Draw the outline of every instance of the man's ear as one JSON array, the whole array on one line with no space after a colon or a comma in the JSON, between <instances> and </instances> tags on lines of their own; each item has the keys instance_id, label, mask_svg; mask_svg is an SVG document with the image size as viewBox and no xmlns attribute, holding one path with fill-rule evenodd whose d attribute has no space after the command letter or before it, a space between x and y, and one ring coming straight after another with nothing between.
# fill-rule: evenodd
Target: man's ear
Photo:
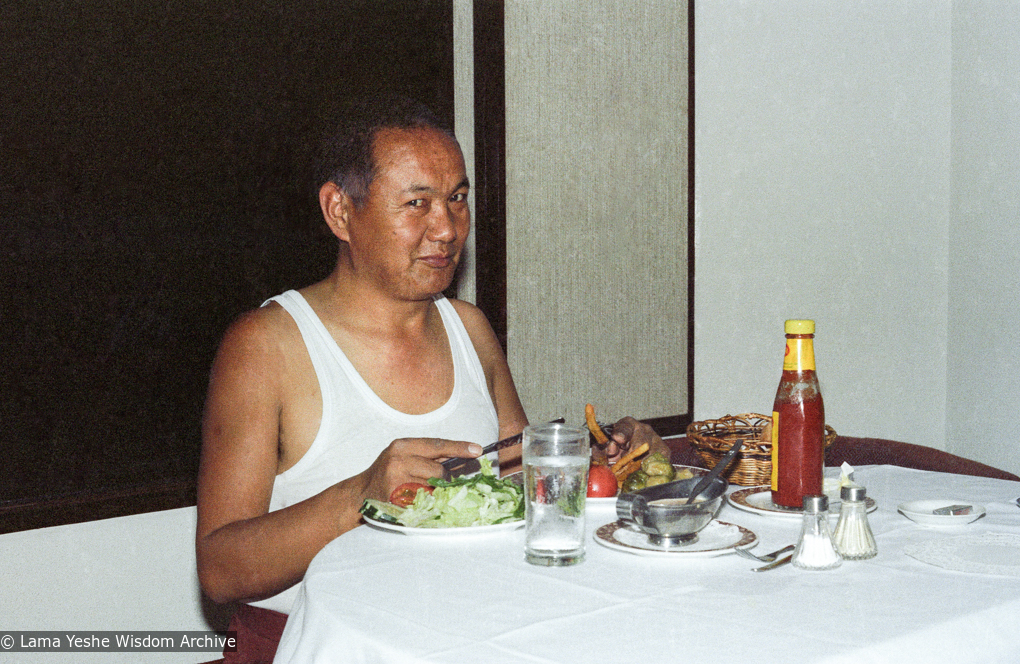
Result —
<instances>
[{"instance_id":1,"label":"man's ear","mask_svg":"<svg viewBox=\"0 0 1020 664\"><path fill-rule=\"evenodd\" d=\"M320 187L319 196L320 207L325 221L334 235L344 242L350 242L349 231L350 212L353 207L353 201L347 193L333 182L327 182Z\"/></svg>"}]
</instances>

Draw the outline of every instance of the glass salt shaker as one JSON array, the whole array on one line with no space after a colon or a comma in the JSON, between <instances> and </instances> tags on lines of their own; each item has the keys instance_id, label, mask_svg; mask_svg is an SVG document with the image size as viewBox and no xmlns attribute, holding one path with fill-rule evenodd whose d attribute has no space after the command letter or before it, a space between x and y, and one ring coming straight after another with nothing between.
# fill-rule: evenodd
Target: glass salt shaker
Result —
<instances>
[{"instance_id":1,"label":"glass salt shaker","mask_svg":"<svg viewBox=\"0 0 1020 664\"><path fill-rule=\"evenodd\" d=\"M825 570L835 568L842 564L842 559L834 547L828 523L828 498L823 495L812 495L803 497L803 522L800 537L793 554L792 564L798 568L810 570Z\"/></svg>"},{"instance_id":2,"label":"glass salt shaker","mask_svg":"<svg viewBox=\"0 0 1020 664\"><path fill-rule=\"evenodd\" d=\"M867 518L866 501L866 488L859 486L842 486L841 491L842 504L840 514L834 533L834 543L839 554L846 560L862 560L874 557L877 553L877 547L875 539Z\"/></svg>"}]
</instances>

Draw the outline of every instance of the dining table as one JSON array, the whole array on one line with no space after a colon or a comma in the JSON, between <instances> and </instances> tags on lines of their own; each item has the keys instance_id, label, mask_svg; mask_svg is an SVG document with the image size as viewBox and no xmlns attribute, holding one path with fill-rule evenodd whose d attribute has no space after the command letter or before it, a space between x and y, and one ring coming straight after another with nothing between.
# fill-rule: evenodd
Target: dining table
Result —
<instances>
[{"instance_id":1,"label":"dining table","mask_svg":"<svg viewBox=\"0 0 1020 664\"><path fill-rule=\"evenodd\" d=\"M787 564L765 572L752 571L765 564L734 554L737 547L761 554L798 541L803 516L769 507L766 487L730 486L722 508L693 549L651 550L620 529L613 499L590 499L586 508L586 553L583 562L569 567L539 567L524 561L524 528L454 529L431 534L363 525L334 540L317 555L307 570L274 660L278 664L360 662L530 663L773 662L842 664L935 662L1020 663L1020 482L881 465L853 467L853 482L865 486L878 553L868 560L847 560L833 570L807 570ZM898 510L905 503L928 500L970 505L976 517L921 525ZM847 469L826 468L826 477L834 478ZM828 519L836 526L838 503Z\"/></svg>"}]
</instances>

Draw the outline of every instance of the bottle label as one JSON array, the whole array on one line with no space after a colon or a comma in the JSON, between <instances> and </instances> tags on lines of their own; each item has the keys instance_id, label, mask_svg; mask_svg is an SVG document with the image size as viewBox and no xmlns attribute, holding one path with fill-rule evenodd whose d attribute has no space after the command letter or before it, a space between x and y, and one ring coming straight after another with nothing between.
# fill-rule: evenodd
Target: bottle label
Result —
<instances>
[{"instance_id":1,"label":"bottle label","mask_svg":"<svg viewBox=\"0 0 1020 664\"><path fill-rule=\"evenodd\" d=\"M813 348L813 340L808 338L793 338L787 339L783 367L783 371L796 371L815 370L815 360ZM774 424L773 432L776 430L776 425Z\"/></svg>"},{"instance_id":2,"label":"bottle label","mask_svg":"<svg viewBox=\"0 0 1020 664\"><path fill-rule=\"evenodd\" d=\"M773 492L778 491L778 477L779 473L778 452L779 426L779 412L773 410L772 417L771 444L771 489Z\"/></svg>"}]
</instances>

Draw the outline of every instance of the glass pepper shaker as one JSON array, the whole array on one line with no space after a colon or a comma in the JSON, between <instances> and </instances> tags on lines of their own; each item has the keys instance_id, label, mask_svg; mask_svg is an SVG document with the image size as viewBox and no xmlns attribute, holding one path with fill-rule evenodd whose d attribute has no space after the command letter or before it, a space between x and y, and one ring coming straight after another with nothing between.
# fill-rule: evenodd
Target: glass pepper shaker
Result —
<instances>
[{"instance_id":1,"label":"glass pepper shaker","mask_svg":"<svg viewBox=\"0 0 1020 664\"><path fill-rule=\"evenodd\" d=\"M866 488L859 486L842 486L841 491L842 504L840 514L834 533L834 543L839 554L846 560L862 560L874 557L877 553L877 547L875 539L867 518L866 501Z\"/></svg>"},{"instance_id":2,"label":"glass pepper shaker","mask_svg":"<svg viewBox=\"0 0 1020 664\"><path fill-rule=\"evenodd\" d=\"M842 564L842 559L834 547L828 523L828 498L823 495L811 495L803 497L803 522L799 540L793 555L792 564L798 568L810 570L825 570L835 568Z\"/></svg>"}]
</instances>

